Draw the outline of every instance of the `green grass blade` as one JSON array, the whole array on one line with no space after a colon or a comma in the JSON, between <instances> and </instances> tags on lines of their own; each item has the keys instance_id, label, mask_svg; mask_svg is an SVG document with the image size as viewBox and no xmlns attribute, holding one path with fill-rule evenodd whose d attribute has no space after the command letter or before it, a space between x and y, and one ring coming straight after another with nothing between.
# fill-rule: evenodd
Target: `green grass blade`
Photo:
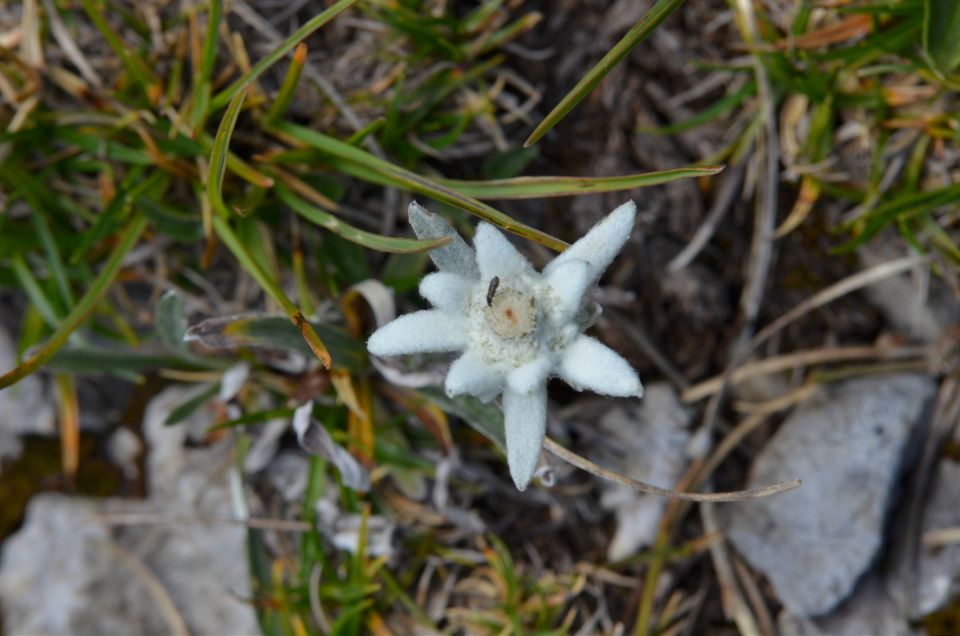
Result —
<instances>
[{"instance_id":1,"label":"green grass blade","mask_svg":"<svg viewBox=\"0 0 960 636\"><path fill-rule=\"evenodd\" d=\"M63 261L50 229L48 220L44 214L35 208L31 216L47 257L47 263L62 299L66 307L71 307L75 301L67 276Z\"/></svg>"},{"instance_id":2,"label":"green grass blade","mask_svg":"<svg viewBox=\"0 0 960 636\"><path fill-rule=\"evenodd\" d=\"M572 196L626 190L663 184L685 178L711 176L723 170L723 166L692 166L664 171L612 177L522 177L485 181L474 181L442 179L439 183L465 195L481 199L518 199Z\"/></svg>"},{"instance_id":3,"label":"green grass blade","mask_svg":"<svg viewBox=\"0 0 960 636\"><path fill-rule=\"evenodd\" d=\"M495 32L484 38L479 38L464 48L466 55L471 58L475 58L498 48L512 41L533 28L543 19L543 14L535 11L522 16L509 25Z\"/></svg>"},{"instance_id":4,"label":"green grass blade","mask_svg":"<svg viewBox=\"0 0 960 636\"><path fill-rule=\"evenodd\" d=\"M30 302L39 313L50 328L54 329L60 324L61 318L58 311L54 307L27 265L22 254L17 254L11 257L10 262L15 276Z\"/></svg>"},{"instance_id":5,"label":"green grass blade","mask_svg":"<svg viewBox=\"0 0 960 636\"><path fill-rule=\"evenodd\" d=\"M295 409L283 407L276 408L248 413L227 421L221 422L209 428L207 432L212 432L245 425L264 423L273 419L289 419L293 416Z\"/></svg>"},{"instance_id":6,"label":"green grass blade","mask_svg":"<svg viewBox=\"0 0 960 636\"><path fill-rule=\"evenodd\" d=\"M178 405L168 414L163 423L164 426L173 426L185 420L198 410L217 395L220 389L220 383L216 382L210 384L202 391Z\"/></svg>"},{"instance_id":7,"label":"green grass blade","mask_svg":"<svg viewBox=\"0 0 960 636\"><path fill-rule=\"evenodd\" d=\"M109 131L103 128L80 128L65 126L59 126L51 131L60 141L72 144L92 155L137 166L150 167L155 164L154 158L142 148L131 147L112 138L116 131Z\"/></svg>"},{"instance_id":8,"label":"green grass blade","mask_svg":"<svg viewBox=\"0 0 960 636\"><path fill-rule=\"evenodd\" d=\"M378 117L351 135L346 141L347 144L354 146L360 146L366 138L380 130L385 124L387 120L383 117Z\"/></svg>"},{"instance_id":9,"label":"green grass blade","mask_svg":"<svg viewBox=\"0 0 960 636\"><path fill-rule=\"evenodd\" d=\"M74 297L70 287L63 260L53 235L47 215L39 201L33 200L27 189L24 193L33 210L30 216L37 234L46 255L49 268L65 306L70 308L74 303Z\"/></svg>"},{"instance_id":10,"label":"green grass blade","mask_svg":"<svg viewBox=\"0 0 960 636\"><path fill-rule=\"evenodd\" d=\"M466 15L460 22L460 28L466 33L472 33L481 27L491 19L504 3L504 0L487 0L480 4Z\"/></svg>"},{"instance_id":11,"label":"green grass blade","mask_svg":"<svg viewBox=\"0 0 960 636\"><path fill-rule=\"evenodd\" d=\"M305 201L287 189L277 186L276 192L280 200L305 219L338 235L347 240L377 251L396 253L406 253L426 251L444 245L449 241L446 237L432 240L419 240L384 236L358 229L344 223L333 215Z\"/></svg>"},{"instance_id":12,"label":"green grass blade","mask_svg":"<svg viewBox=\"0 0 960 636\"><path fill-rule=\"evenodd\" d=\"M240 91L232 98L215 136L208 169L207 192L210 203L213 209L224 216L229 216L229 211L222 197L222 186L227 164L229 144L246 96L246 91Z\"/></svg>"},{"instance_id":13,"label":"green grass blade","mask_svg":"<svg viewBox=\"0 0 960 636\"><path fill-rule=\"evenodd\" d=\"M471 213L507 231L540 243L556 251L561 251L567 247L566 243L546 233L516 221L507 215L478 200L451 189L431 179L421 176L383 160L365 151L323 134L301 126L284 122L276 125L274 131L284 134L289 138L317 149L331 156L333 166L356 177L422 194Z\"/></svg>"},{"instance_id":14,"label":"green grass blade","mask_svg":"<svg viewBox=\"0 0 960 636\"><path fill-rule=\"evenodd\" d=\"M124 350L86 346L67 346L57 352L47 364L48 369L74 374L98 373L117 374L144 373L163 368L197 370L223 370L226 364L208 357L202 357L183 354L178 355L146 351Z\"/></svg>"},{"instance_id":15,"label":"green grass blade","mask_svg":"<svg viewBox=\"0 0 960 636\"><path fill-rule=\"evenodd\" d=\"M147 222L145 216L137 215L132 220L118 242L100 273L83 296L50 337L35 353L18 366L0 377L0 389L14 384L41 367L62 347L72 333L78 329L92 312L100 300L107 291L120 269L124 258L131 248L135 245L146 226Z\"/></svg>"},{"instance_id":16,"label":"green grass blade","mask_svg":"<svg viewBox=\"0 0 960 636\"><path fill-rule=\"evenodd\" d=\"M186 333L186 341L196 343L206 350L234 354L238 349L249 348L272 350L291 350L310 355L311 350L295 327L285 317L264 315L245 315L210 318L189 327ZM368 368L369 364L364 344L356 339L344 328L313 322L313 327L321 337L330 352L335 367L358 371Z\"/></svg>"},{"instance_id":17,"label":"green grass blade","mask_svg":"<svg viewBox=\"0 0 960 636\"><path fill-rule=\"evenodd\" d=\"M154 230L183 243L193 243L199 241L203 238L202 220L198 214L186 212L181 208L165 205L149 197L141 196L136 199L134 205L149 218L153 225Z\"/></svg>"},{"instance_id":18,"label":"green grass blade","mask_svg":"<svg viewBox=\"0 0 960 636\"><path fill-rule=\"evenodd\" d=\"M330 354L312 326L296 306L286 295L282 289L272 276L262 269L260 265L246 247L235 234L227 221L222 216L213 216L213 226L221 240L227 246L247 272L255 279L264 291L280 305L296 327L312 351L326 368L330 368L331 362Z\"/></svg>"},{"instance_id":19,"label":"green grass blade","mask_svg":"<svg viewBox=\"0 0 960 636\"><path fill-rule=\"evenodd\" d=\"M939 72L945 75L953 71L960 63L960 4L955 0L925 0L924 5L922 42L924 49Z\"/></svg>"},{"instance_id":20,"label":"green grass blade","mask_svg":"<svg viewBox=\"0 0 960 636\"><path fill-rule=\"evenodd\" d=\"M682 5L685 0L659 0L644 17L639 20L615 46L594 66L541 122L531 134L524 144L525 148L535 143L573 109L586 95L590 93L617 64L638 45L646 39L653 31Z\"/></svg>"},{"instance_id":21,"label":"green grass blade","mask_svg":"<svg viewBox=\"0 0 960 636\"><path fill-rule=\"evenodd\" d=\"M134 53L130 49L114 31L107 20L108 13L96 5L94 0L81 0L81 4L89 17L101 34L108 45L122 62L129 72L148 93L159 87L159 81L157 77L144 60Z\"/></svg>"},{"instance_id":22,"label":"green grass blade","mask_svg":"<svg viewBox=\"0 0 960 636\"><path fill-rule=\"evenodd\" d=\"M283 117L292 101L306 61L307 53L307 46L301 42L296 48L280 88L270 108L266 114L266 121L277 121Z\"/></svg>"},{"instance_id":23,"label":"green grass blade","mask_svg":"<svg viewBox=\"0 0 960 636\"><path fill-rule=\"evenodd\" d=\"M922 214L921 219L926 231L929 235L929 240L931 244L952 259L955 264L960 264L960 245L959 247L952 236L947 232L941 226L930 214Z\"/></svg>"},{"instance_id":24,"label":"green grass blade","mask_svg":"<svg viewBox=\"0 0 960 636\"><path fill-rule=\"evenodd\" d=\"M686 120L660 127L650 128L638 128L636 133L666 135L684 132L708 123L722 116L740 105L748 98L756 94L756 81L749 81L737 91L723 97L702 111Z\"/></svg>"},{"instance_id":25,"label":"green grass blade","mask_svg":"<svg viewBox=\"0 0 960 636\"><path fill-rule=\"evenodd\" d=\"M206 32L199 69L194 77L194 83L192 113L192 127L195 132L202 129L206 121L211 91L211 77L216 60L219 28L222 14L222 0L211 0Z\"/></svg>"},{"instance_id":26,"label":"green grass blade","mask_svg":"<svg viewBox=\"0 0 960 636\"><path fill-rule=\"evenodd\" d=\"M226 164L227 170L256 187L265 188L270 188L273 184L273 180L255 169L250 165L228 150L226 158ZM212 152L214 140L208 133L203 132L198 135L197 141L204 148L204 152Z\"/></svg>"},{"instance_id":27,"label":"green grass blade","mask_svg":"<svg viewBox=\"0 0 960 636\"><path fill-rule=\"evenodd\" d=\"M103 211L99 214L91 227L85 231L74 241L73 249L68 262L72 265L77 265L83 260L92 248L118 230L130 214L134 200L143 194L155 190L161 192L166 188L166 177L162 172L156 171L146 178L142 177L142 172L135 173L131 172L130 178L124 180L113 199L108 203Z\"/></svg>"},{"instance_id":28,"label":"green grass blade","mask_svg":"<svg viewBox=\"0 0 960 636\"><path fill-rule=\"evenodd\" d=\"M253 66L250 71L213 97L210 103L210 113L215 112L226 105L242 90L256 79L310 34L356 3L359 0L341 0L307 22L279 45L276 49Z\"/></svg>"},{"instance_id":29,"label":"green grass blade","mask_svg":"<svg viewBox=\"0 0 960 636\"><path fill-rule=\"evenodd\" d=\"M877 206L865 220L865 225L855 237L846 243L834 249L835 254L851 251L878 233L889 223L896 220L905 219L938 207L960 204L960 184L953 184L937 189L910 193L895 197Z\"/></svg>"}]
</instances>

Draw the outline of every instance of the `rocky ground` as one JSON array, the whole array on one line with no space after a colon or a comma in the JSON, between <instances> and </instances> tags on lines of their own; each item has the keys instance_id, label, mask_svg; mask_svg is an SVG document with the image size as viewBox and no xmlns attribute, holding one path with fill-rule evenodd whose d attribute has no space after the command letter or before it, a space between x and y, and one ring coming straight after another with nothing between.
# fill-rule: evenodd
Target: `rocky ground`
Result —
<instances>
[{"instance_id":1,"label":"rocky ground","mask_svg":"<svg viewBox=\"0 0 960 636\"><path fill-rule=\"evenodd\" d=\"M502 541L523 577L552 582L571 618L570 634L625 633L641 616L658 617L657 633L912 634L960 631L960 456L957 333L960 299L948 261L908 261L912 252L895 231L884 232L853 254L830 253L840 240L830 230L846 210L840 202L823 200L801 227L774 242L767 261L755 247L764 205L782 222L796 201L799 181L779 155L773 190L764 185L770 144L753 146L718 176L621 193L502 203L500 210L556 236L572 241L628 196L638 203L638 227L595 295L605 310L594 334L631 361L647 385L644 401L600 399L551 384L550 434L600 465L661 487L732 491L800 478L800 488L769 499L731 504L683 504L645 495L580 472L548 456L555 483L515 492L500 458L465 427L455 428L455 453L421 452L437 473L380 491L383 508L366 519L371 554L383 556L440 631L471 633L464 615L497 603L483 560L492 535ZM295 551L309 466L285 418L262 424L243 467L233 461L233 437L205 434L233 398L226 394L173 428L162 421L195 390L156 376L139 386L97 376L81 379L81 466L73 484L58 479L57 411L49 378L42 373L0 393L0 603L3 633L248 633L260 629L252 604L243 518L268 518L263 540L272 555ZM682 122L727 92L738 76L709 66L743 60L745 49L726 1L690 0L541 143L525 174L615 175L685 166L717 153L743 123L736 114L673 136L637 134L636 129ZM475 179L484 156L502 142L517 148L534 124L649 7L648 1L561 0L517 3L543 12L543 21L509 49L503 69L520 77L537 96L529 118L504 123L497 134L477 128L447 155L427 158L422 170ZM336 21L310 58L346 96L381 72L362 53L375 35L358 19ZM321 499L316 518L327 540L345 552L356 549L360 517ZM428 534L461 557L454 564L436 556L414 577L401 574L414 538ZM393 202L393 233L406 235L403 195L362 188L348 194L353 209L368 211ZM22 295L5 290L0 367L13 367ZM274 2L247 5L285 33L314 3L292 13ZM383 620L392 633L416 633L399 603ZM316 121L317 92L306 91L294 105L294 113ZM825 297L828 289L863 274L874 281ZM704 226L721 218L701 251L688 249ZM257 29L230 14L257 56ZM551 257L540 245L521 247L539 267ZM777 113L781 140L790 136L786 107ZM772 16L789 4L768 0ZM742 344L761 334L749 357ZM401 311L415 301L400 296ZM331 114L330 126L348 126Z\"/></svg>"}]
</instances>

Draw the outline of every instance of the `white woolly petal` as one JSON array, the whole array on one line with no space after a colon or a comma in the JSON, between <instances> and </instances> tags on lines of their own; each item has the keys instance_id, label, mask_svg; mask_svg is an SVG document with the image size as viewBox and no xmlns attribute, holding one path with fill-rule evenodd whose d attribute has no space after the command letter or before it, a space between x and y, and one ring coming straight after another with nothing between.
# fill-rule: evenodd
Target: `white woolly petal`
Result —
<instances>
[{"instance_id":1,"label":"white woolly petal","mask_svg":"<svg viewBox=\"0 0 960 636\"><path fill-rule=\"evenodd\" d=\"M544 270L545 275L550 276L556 268L572 260L582 260L588 264L588 279L591 283L596 281L615 257L629 237L636 215L636 207L633 201L628 201L617 208L598 223L584 236L553 260Z\"/></svg>"},{"instance_id":2,"label":"white woolly petal","mask_svg":"<svg viewBox=\"0 0 960 636\"><path fill-rule=\"evenodd\" d=\"M514 391L520 393L529 393L537 389L542 389L545 384L552 365L549 356L545 355L540 355L539 357L511 371L507 377L507 385Z\"/></svg>"},{"instance_id":3,"label":"white woolly petal","mask_svg":"<svg viewBox=\"0 0 960 636\"><path fill-rule=\"evenodd\" d=\"M451 396L466 394L474 395L483 401L488 401L501 392L503 384L503 377L473 353L467 351L452 364L446 377L444 384L447 394Z\"/></svg>"},{"instance_id":4,"label":"white woolly petal","mask_svg":"<svg viewBox=\"0 0 960 636\"><path fill-rule=\"evenodd\" d=\"M561 305L553 316L558 323L569 321L574 314L580 309L585 291L592 282L589 276L589 267L585 262L578 260L568 260L552 269L546 277L549 285L558 297Z\"/></svg>"},{"instance_id":5,"label":"white woolly petal","mask_svg":"<svg viewBox=\"0 0 960 636\"><path fill-rule=\"evenodd\" d=\"M426 310L404 315L385 325L372 334L367 343L368 350L374 355L389 356L425 352L441 352L461 350L466 347L468 334L467 318L435 310Z\"/></svg>"},{"instance_id":6,"label":"white woolly petal","mask_svg":"<svg viewBox=\"0 0 960 636\"><path fill-rule=\"evenodd\" d=\"M222 374L221 379L218 397L221 401L226 402L232 399L239 393L249 376L250 370L250 365L246 362L241 362L232 366Z\"/></svg>"},{"instance_id":7,"label":"white woolly petal","mask_svg":"<svg viewBox=\"0 0 960 636\"><path fill-rule=\"evenodd\" d=\"M558 370L561 378L577 390L589 389L597 393L621 397L641 397L643 393L642 385L637 374L621 356L595 339L581 334L575 341L568 346L561 359Z\"/></svg>"},{"instance_id":8,"label":"white woolly petal","mask_svg":"<svg viewBox=\"0 0 960 636\"><path fill-rule=\"evenodd\" d=\"M427 210L416 201L412 201L408 208L408 218L416 236L421 239L430 239L442 237L447 237L451 240L447 245L430 250L429 254L438 269L451 272L472 279L477 279L479 275L474 251L444 218Z\"/></svg>"},{"instance_id":9,"label":"white woolly petal","mask_svg":"<svg viewBox=\"0 0 960 636\"><path fill-rule=\"evenodd\" d=\"M499 277L501 282L521 276L536 274L531 265L506 238L502 233L487 223L480 223L474 239L477 261L482 282L488 281L494 277Z\"/></svg>"},{"instance_id":10,"label":"white woolly petal","mask_svg":"<svg viewBox=\"0 0 960 636\"><path fill-rule=\"evenodd\" d=\"M530 393L518 393L509 388L505 389L503 398L504 422L508 462L512 478L520 491L525 490L531 479L538 465L546 427L546 403L547 399L545 386Z\"/></svg>"},{"instance_id":11,"label":"white woolly petal","mask_svg":"<svg viewBox=\"0 0 960 636\"><path fill-rule=\"evenodd\" d=\"M465 312L472 287L474 283L467 279L456 274L441 271L430 274L424 277L420 284L419 289L420 294L436 308L450 312L461 313Z\"/></svg>"}]
</instances>

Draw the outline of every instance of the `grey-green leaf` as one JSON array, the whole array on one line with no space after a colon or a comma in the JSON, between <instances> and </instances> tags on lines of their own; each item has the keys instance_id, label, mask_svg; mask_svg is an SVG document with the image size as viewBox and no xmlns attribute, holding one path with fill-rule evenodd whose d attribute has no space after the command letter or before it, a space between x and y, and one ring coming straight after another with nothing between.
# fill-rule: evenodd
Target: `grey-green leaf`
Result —
<instances>
[{"instance_id":1,"label":"grey-green leaf","mask_svg":"<svg viewBox=\"0 0 960 636\"><path fill-rule=\"evenodd\" d=\"M955 0L924 0L923 46L934 66L941 73L948 74L957 68L960 63L960 3Z\"/></svg>"},{"instance_id":2,"label":"grey-green leaf","mask_svg":"<svg viewBox=\"0 0 960 636\"><path fill-rule=\"evenodd\" d=\"M183 340L187 327L187 318L183 299L177 291L171 289L164 294L157 303L154 314L155 328L160 339L165 345L174 350L182 350L186 347Z\"/></svg>"},{"instance_id":3,"label":"grey-green leaf","mask_svg":"<svg viewBox=\"0 0 960 636\"><path fill-rule=\"evenodd\" d=\"M248 315L209 318L189 327L186 334L186 341L198 343L205 348L213 351L233 350L246 347L270 349L295 350L309 356L311 352L298 330L289 320L281 316ZM363 344L355 339L344 328L318 323L310 323L328 347L334 366L355 371L362 370L367 366L367 358Z\"/></svg>"},{"instance_id":4,"label":"grey-green leaf","mask_svg":"<svg viewBox=\"0 0 960 636\"><path fill-rule=\"evenodd\" d=\"M470 395L465 395L449 398L441 387L424 387L418 391L447 413L460 418L473 428L496 444L501 450L505 450L506 446L502 411L495 405L491 403L485 403Z\"/></svg>"},{"instance_id":5,"label":"grey-green leaf","mask_svg":"<svg viewBox=\"0 0 960 636\"><path fill-rule=\"evenodd\" d=\"M438 269L460 275L472 279L479 279L479 272L474 251L448 222L440 216L430 212L417 202L412 200L408 208L408 215L410 224L419 239L426 240L444 237L449 237L450 241L447 245L430 250L429 254Z\"/></svg>"}]
</instances>

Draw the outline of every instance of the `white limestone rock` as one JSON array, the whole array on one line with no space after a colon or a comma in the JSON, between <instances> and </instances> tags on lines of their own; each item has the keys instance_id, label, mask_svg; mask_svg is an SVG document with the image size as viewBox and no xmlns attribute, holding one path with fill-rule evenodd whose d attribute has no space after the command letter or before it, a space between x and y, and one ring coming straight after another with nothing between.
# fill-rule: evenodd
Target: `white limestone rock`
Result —
<instances>
[{"instance_id":1,"label":"white limestone rock","mask_svg":"<svg viewBox=\"0 0 960 636\"><path fill-rule=\"evenodd\" d=\"M797 489L771 498L730 505L720 509L721 519L732 543L751 565L767 577L784 606L796 616L807 617L826 613L848 596L859 578L873 561L882 542L884 525L908 440L935 388L931 378L919 375L906 374L858 379L825 389L824 393L791 415L753 463L748 486L753 488L799 477L804 483Z\"/></svg>"}]
</instances>

